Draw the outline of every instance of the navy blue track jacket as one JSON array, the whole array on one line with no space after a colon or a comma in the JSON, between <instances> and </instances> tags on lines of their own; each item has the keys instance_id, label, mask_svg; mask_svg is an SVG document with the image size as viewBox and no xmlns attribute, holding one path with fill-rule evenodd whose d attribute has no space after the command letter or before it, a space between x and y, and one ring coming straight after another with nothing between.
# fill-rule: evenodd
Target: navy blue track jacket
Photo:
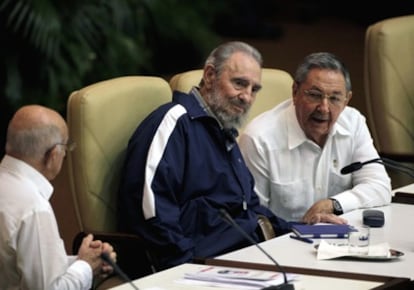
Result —
<instances>
[{"instance_id":1,"label":"navy blue track jacket","mask_svg":"<svg viewBox=\"0 0 414 290\"><path fill-rule=\"evenodd\" d=\"M215 119L206 113L194 95L174 92L172 102L161 106L149 115L138 127L129 141L124 170L120 187L118 206L120 230L140 235L149 243L156 246L161 269L192 261L195 258L208 258L249 245L245 238L221 218L218 212L220 208L226 209L238 224L258 242L260 237L256 234L257 222L257 214L263 214L270 218L278 235L289 231L289 223L273 215L270 210L259 204L259 200L253 189L254 185L253 177L247 168L234 138L228 136ZM234 146L229 149L225 146L230 143ZM243 209L243 202L247 203L247 209Z\"/></svg>"}]
</instances>

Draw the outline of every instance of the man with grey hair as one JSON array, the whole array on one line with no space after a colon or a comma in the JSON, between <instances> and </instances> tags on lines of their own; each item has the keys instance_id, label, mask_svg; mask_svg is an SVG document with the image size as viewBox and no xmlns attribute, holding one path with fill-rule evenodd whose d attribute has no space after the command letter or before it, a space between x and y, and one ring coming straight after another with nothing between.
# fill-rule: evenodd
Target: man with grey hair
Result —
<instances>
[{"instance_id":1,"label":"man with grey hair","mask_svg":"<svg viewBox=\"0 0 414 290\"><path fill-rule=\"evenodd\" d=\"M361 162L379 157L374 145L363 115L354 108L348 106L352 96L350 75L344 64L333 54L325 52L309 54L298 67L295 74L292 90L293 97L256 117L246 128L240 138L239 143L247 164L256 181L256 190L262 203L287 220L314 223L320 221L321 216L333 215L329 222L338 223L346 223L340 214L359 208L366 208L385 205L391 202L391 187L390 180L383 165L373 163L366 166L350 175L342 175L340 171L345 166L357 161Z\"/></svg>"},{"instance_id":2,"label":"man with grey hair","mask_svg":"<svg viewBox=\"0 0 414 290\"><path fill-rule=\"evenodd\" d=\"M77 256L67 256L58 228L54 213L49 201L53 191L53 187L49 181L55 178L60 171L67 150L71 150L75 147L68 140L68 128L63 118L55 111L39 105L29 105L21 108L13 115L8 127L5 154L0 164L0 289L54 289L58 290L69 289L91 289L94 276L101 278L110 274L113 270L111 266L102 261L100 257L103 252L107 253L112 259L116 260L116 254L111 245L93 239L92 234L85 237L81 245Z\"/></svg>"},{"instance_id":3,"label":"man with grey hair","mask_svg":"<svg viewBox=\"0 0 414 290\"><path fill-rule=\"evenodd\" d=\"M191 261L196 258L204 258L211 257L249 245L248 241L234 228L222 220L219 213L222 209L226 210L240 227L256 241L262 241L257 223L258 213L267 216L273 224L276 234L282 234L289 230L287 223L271 213L267 208L260 205L259 200L253 189L254 181L243 160L236 140L237 130L242 124L261 87L261 71L262 59L260 53L248 44L241 42L228 42L214 49L206 61L201 82L188 93L174 92L172 101L160 107L150 114L138 127L129 142L119 196L119 230L139 234L155 248L154 254L159 262L160 269Z\"/></svg>"},{"instance_id":4,"label":"man with grey hair","mask_svg":"<svg viewBox=\"0 0 414 290\"><path fill-rule=\"evenodd\" d=\"M267 208L259 204L259 200L254 190L254 181L242 158L236 139L237 131L243 123L261 87L262 57L256 49L246 43L234 41L222 44L212 51L205 62L202 79L197 87L193 87L189 93L174 92L172 101L160 107L153 112L140 124L129 141L119 197L119 226L121 230L138 234L156 249L155 253L162 269L190 261L196 258L208 258L249 245L249 241L232 226L223 221L219 214L223 210L227 211L237 224L254 240L258 242L263 240L258 225L258 215L269 217L277 236L291 230L289 224L275 215Z\"/></svg>"}]
</instances>

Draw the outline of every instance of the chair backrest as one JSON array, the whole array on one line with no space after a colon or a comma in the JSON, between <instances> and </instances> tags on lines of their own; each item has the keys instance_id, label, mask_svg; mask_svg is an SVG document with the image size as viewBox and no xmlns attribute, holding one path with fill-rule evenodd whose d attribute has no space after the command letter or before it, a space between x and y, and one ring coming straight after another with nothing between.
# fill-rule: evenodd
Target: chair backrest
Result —
<instances>
[{"instance_id":1,"label":"chair backrest","mask_svg":"<svg viewBox=\"0 0 414 290\"><path fill-rule=\"evenodd\" d=\"M248 121L249 121L259 114L274 107L276 105L292 96L292 91L293 77L287 72L282 70L267 68L263 68L262 73L262 89L258 94L256 99L251 109ZM201 80L203 71L201 70L193 70L177 74L172 77L169 82L172 90L187 92L194 86L197 86Z\"/></svg>"},{"instance_id":2,"label":"chair backrest","mask_svg":"<svg viewBox=\"0 0 414 290\"><path fill-rule=\"evenodd\" d=\"M365 38L364 75L365 93L367 109L367 120L376 146L380 154L396 158L399 156L414 161L414 34L414 15L407 15L383 20L373 24L367 28Z\"/></svg>"},{"instance_id":3,"label":"chair backrest","mask_svg":"<svg viewBox=\"0 0 414 290\"><path fill-rule=\"evenodd\" d=\"M69 98L67 106L67 120L71 139L78 144L76 149L68 154L68 174L78 222L81 230L86 231L100 231L111 232L116 231L116 210L118 186L128 140L139 123L155 108L171 100L171 90L167 81L159 77L139 76L126 76L99 82L83 88L72 93Z\"/></svg>"}]
</instances>

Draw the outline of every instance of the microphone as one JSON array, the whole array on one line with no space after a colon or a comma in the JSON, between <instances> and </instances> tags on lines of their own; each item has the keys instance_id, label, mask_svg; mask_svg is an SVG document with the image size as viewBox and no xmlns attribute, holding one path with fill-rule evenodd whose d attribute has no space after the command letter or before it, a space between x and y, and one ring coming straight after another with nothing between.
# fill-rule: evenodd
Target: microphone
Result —
<instances>
[{"instance_id":1,"label":"microphone","mask_svg":"<svg viewBox=\"0 0 414 290\"><path fill-rule=\"evenodd\" d=\"M342 168L340 172L342 174L348 174L356 171L360 169L365 165L371 163L382 163L380 158L377 158L363 162L355 162L348 165Z\"/></svg>"},{"instance_id":2,"label":"microphone","mask_svg":"<svg viewBox=\"0 0 414 290\"><path fill-rule=\"evenodd\" d=\"M108 253L104 252L102 252L100 258L101 256L101 259L109 264L109 265L113 267L115 273L117 273L122 279L130 284L135 290L139 290L139 288L134 285L132 281L123 271L110 257Z\"/></svg>"},{"instance_id":3,"label":"microphone","mask_svg":"<svg viewBox=\"0 0 414 290\"><path fill-rule=\"evenodd\" d=\"M386 167L388 167L406 174L411 177L414 178L414 173L413 169L391 159L385 158L377 158L362 162L355 162L348 165L342 168L340 172L342 174L348 174L356 171L360 169L365 165L371 163L377 163L381 164Z\"/></svg>"},{"instance_id":4,"label":"microphone","mask_svg":"<svg viewBox=\"0 0 414 290\"><path fill-rule=\"evenodd\" d=\"M244 229L239 226L225 209L221 208L220 210L219 208L220 217L223 219L232 226L248 240L251 244L255 246L263 253L276 265L278 269L283 275L284 279L284 283L279 285L270 286L260 289L263 290L294 290L294 285L288 283L286 274L282 267L278 264L278 262L274 259L250 236L246 233Z\"/></svg>"}]
</instances>

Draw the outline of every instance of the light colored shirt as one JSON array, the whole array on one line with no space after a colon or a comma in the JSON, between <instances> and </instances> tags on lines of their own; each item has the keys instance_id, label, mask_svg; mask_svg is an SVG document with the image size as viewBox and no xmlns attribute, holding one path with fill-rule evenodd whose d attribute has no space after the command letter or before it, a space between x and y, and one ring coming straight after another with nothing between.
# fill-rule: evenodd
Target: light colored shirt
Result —
<instances>
[{"instance_id":1,"label":"light colored shirt","mask_svg":"<svg viewBox=\"0 0 414 290\"><path fill-rule=\"evenodd\" d=\"M0 289L40 289L44 290L59 289L91 289L93 276L91 266L86 262L67 255L64 246L63 241L60 237L56 220L53 210L48 200L52 196L53 188L49 181L35 169L27 164L6 154L0 164Z\"/></svg>"},{"instance_id":2,"label":"light colored shirt","mask_svg":"<svg viewBox=\"0 0 414 290\"><path fill-rule=\"evenodd\" d=\"M343 175L339 172L343 167L357 161L366 161L380 156L375 148L364 116L354 108L346 107L341 114L332 129L323 148L306 137L297 120L294 107L291 98L270 110L263 113L250 122L240 137L239 142L245 160L255 179L255 189L260 197L261 203L267 206L277 215L290 221L300 221L307 210L317 201L331 197L337 199L346 213L354 209L379 206L389 204L391 200L391 186L390 179L383 165L376 163L367 164L359 170L347 175Z\"/></svg>"}]
</instances>

